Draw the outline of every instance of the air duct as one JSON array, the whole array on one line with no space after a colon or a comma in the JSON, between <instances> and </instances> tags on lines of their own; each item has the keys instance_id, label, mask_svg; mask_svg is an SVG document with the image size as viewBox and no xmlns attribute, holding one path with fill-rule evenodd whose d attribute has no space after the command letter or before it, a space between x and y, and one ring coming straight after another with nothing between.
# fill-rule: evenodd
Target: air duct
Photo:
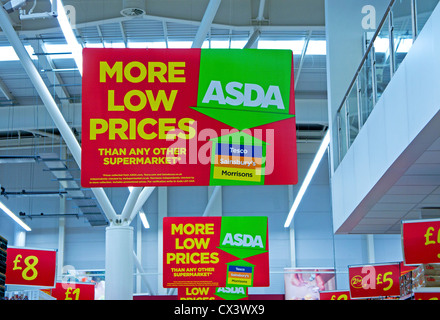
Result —
<instances>
[{"instance_id":1,"label":"air duct","mask_svg":"<svg viewBox=\"0 0 440 320\"><path fill-rule=\"evenodd\" d=\"M130 17L136 17L141 16L146 14L146 7L145 0L123 0L123 9L120 11L123 16Z\"/></svg>"}]
</instances>

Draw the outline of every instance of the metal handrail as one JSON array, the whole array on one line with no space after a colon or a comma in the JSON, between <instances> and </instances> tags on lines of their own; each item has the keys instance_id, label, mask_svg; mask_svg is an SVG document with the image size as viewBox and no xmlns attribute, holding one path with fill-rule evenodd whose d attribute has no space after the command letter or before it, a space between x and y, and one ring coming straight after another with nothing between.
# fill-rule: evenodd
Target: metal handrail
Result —
<instances>
[{"instance_id":1,"label":"metal handrail","mask_svg":"<svg viewBox=\"0 0 440 320\"><path fill-rule=\"evenodd\" d=\"M367 47L367 48L351 82L336 113L339 113L344 105L353 87L357 80L359 73L363 67L366 60L371 51L372 46L374 45L374 42L381 31L382 27L384 24L395 2L395 0L391 0L382 19L381 20L370 42Z\"/></svg>"}]
</instances>

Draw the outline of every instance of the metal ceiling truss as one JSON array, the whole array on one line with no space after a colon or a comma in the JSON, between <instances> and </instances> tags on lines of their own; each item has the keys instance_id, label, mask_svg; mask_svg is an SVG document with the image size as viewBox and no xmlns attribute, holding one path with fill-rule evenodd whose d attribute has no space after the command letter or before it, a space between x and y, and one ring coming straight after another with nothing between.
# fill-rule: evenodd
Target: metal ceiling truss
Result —
<instances>
[{"instance_id":1,"label":"metal ceiling truss","mask_svg":"<svg viewBox=\"0 0 440 320\"><path fill-rule=\"evenodd\" d=\"M84 45L90 42L98 42L105 46L106 42L121 42L126 47L130 40L136 41L164 41L168 45L170 38L186 40L192 39L192 48L200 48L206 39L212 40L217 38L228 39L230 43L233 38L247 39L246 47L254 47L258 40L267 34L269 36L278 33L283 37L288 35L303 39L303 33L307 33L306 39L299 63L299 71L295 81L297 82L304 62L305 52L313 30L322 35L325 27L273 26L266 24L263 16L265 0L261 0L258 16L252 26L236 26L216 24L213 21L221 0L210 0L202 20L198 22L172 18L143 15L142 20L123 17L80 24L76 26L78 40ZM43 69L53 73L49 78L49 85L55 88L55 93L62 103L71 102L72 96L69 92L60 74L56 72L56 66L50 57L50 53L45 47L46 43L57 42L64 37L57 28L34 31L19 31L20 35L26 38L22 41L14 30L5 12L2 12L0 16L2 30L17 53L23 66L38 92L40 97L50 114L79 167L81 167L80 156L81 150L79 144L58 108L36 68L24 47L23 42L27 41L32 47L36 53L44 53L38 56L38 61ZM122 225L130 224L132 220L151 194L155 187L133 188L121 214L116 214L103 189L99 188L92 189L94 196L86 197L85 191L77 186L67 189L71 192L82 193L71 199L89 198L98 202L94 204L78 204L80 208L93 208L96 212L82 212L86 217L94 216L89 221L91 225L110 222L111 224ZM156 29L150 37L136 33L131 37L131 24L150 23L158 22L155 26L160 26L160 30ZM204 214L209 215L212 204L221 194L221 189L216 187L212 193ZM13 101L14 97L4 83L0 81L0 90L8 101ZM186 26L184 34L179 33L171 27L176 24ZM57 163L65 168L65 163ZM49 170L54 163L48 164ZM60 177L54 175L58 178L66 179L68 177ZM59 182L65 184L67 179ZM135 28L135 32L139 32L139 28ZM73 70L69 72L78 72Z\"/></svg>"}]
</instances>

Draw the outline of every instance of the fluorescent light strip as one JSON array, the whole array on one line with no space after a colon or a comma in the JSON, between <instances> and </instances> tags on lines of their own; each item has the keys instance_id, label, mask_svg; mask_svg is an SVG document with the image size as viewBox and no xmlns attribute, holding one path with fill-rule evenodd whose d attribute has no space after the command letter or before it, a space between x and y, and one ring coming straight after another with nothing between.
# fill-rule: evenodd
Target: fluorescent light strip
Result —
<instances>
[{"instance_id":1,"label":"fluorescent light strip","mask_svg":"<svg viewBox=\"0 0 440 320\"><path fill-rule=\"evenodd\" d=\"M150 228L149 224L144 211L142 210L140 210L139 213L140 218L143 225L146 229Z\"/></svg>"},{"instance_id":2,"label":"fluorescent light strip","mask_svg":"<svg viewBox=\"0 0 440 320\"><path fill-rule=\"evenodd\" d=\"M145 228L147 229L150 228L149 224L144 211L143 210L142 208L139 212L139 216L144 227ZM133 188L134 187L128 187L129 191L132 192Z\"/></svg>"},{"instance_id":3,"label":"fluorescent light strip","mask_svg":"<svg viewBox=\"0 0 440 320\"><path fill-rule=\"evenodd\" d=\"M73 57L79 70L82 76L82 69L83 65L82 56L82 46L79 44L71 26L67 17L66 13L65 13L63 4L61 0L57 0L57 10L58 12L57 19L68 45L72 52Z\"/></svg>"},{"instance_id":4,"label":"fluorescent light strip","mask_svg":"<svg viewBox=\"0 0 440 320\"><path fill-rule=\"evenodd\" d=\"M291 208L285 223L284 227L289 227L296 211L310 183L326 150L329 145L330 139L329 132L328 130L324 137L312 163L309 169L303 182Z\"/></svg>"},{"instance_id":5,"label":"fluorescent light strip","mask_svg":"<svg viewBox=\"0 0 440 320\"><path fill-rule=\"evenodd\" d=\"M12 46L0 46L0 61L19 61L19 59ZM31 58L31 59L36 60L37 58L34 53L33 48L30 46L26 45L25 48L28 52Z\"/></svg>"},{"instance_id":6,"label":"fluorescent light strip","mask_svg":"<svg viewBox=\"0 0 440 320\"><path fill-rule=\"evenodd\" d=\"M1 202L0 203L0 209L1 209L10 217L17 223L27 231L31 231L31 228L26 224L19 218L8 208Z\"/></svg>"}]
</instances>

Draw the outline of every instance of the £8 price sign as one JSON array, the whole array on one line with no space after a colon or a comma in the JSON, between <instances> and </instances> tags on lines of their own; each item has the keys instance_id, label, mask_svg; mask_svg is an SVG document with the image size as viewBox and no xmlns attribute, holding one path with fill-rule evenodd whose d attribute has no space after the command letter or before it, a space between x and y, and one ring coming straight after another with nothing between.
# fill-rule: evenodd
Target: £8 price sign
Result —
<instances>
[{"instance_id":1,"label":"\u00a38 price sign","mask_svg":"<svg viewBox=\"0 0 440 320\"><path fill-rule=\"evenodd\" d=\"M56 250L42 250L13 247L8 247L7 251L6 272L6 285L14 285L33 286L47 288L51 288L55 287L56 263Z\"/></svg>"},{"instance_id":2,"label":"\u00a38 price sign","mask_svg":"<svg viewBox=\"0 0 440 320\"><path fill-rule=\"evenodd\" d=\"M440 220L428 219L424 220L402 221L402 244L404 256L404 260L406 264L440 263Z\"/></svg>"},{"instance_id":3,"label":"\u00a38 price sign","mask_svg":"<svg viewBox=\"0 0 440 320\"><path fill-rule=\"evenodd\" d=\"M360 266L349 266L350 294L352 298L365 298L387 296L400 296L400 285L399 281L400 277L400 263L394 263L392 264L383 264Z\"/></svg>"}]
</instances>

